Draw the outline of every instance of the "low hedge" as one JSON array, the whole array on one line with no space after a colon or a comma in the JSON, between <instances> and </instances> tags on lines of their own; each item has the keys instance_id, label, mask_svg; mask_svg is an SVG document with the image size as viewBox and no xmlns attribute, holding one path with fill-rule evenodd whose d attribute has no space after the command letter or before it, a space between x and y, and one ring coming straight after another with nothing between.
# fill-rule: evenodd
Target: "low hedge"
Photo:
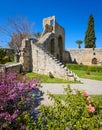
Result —
<instances>
[{"instance_id":1,"label":"low hedge","mask_svg":"<svg viewBox=\"0 0 102 130\"><path fill-rule=\"evenodd\" d=\"M69 69L76 70L81 70L93 72L102 72L102 66L95 66L85 65L79 64L81 65L77 64L66 64L66 65Z\"/></svg>"}]
</instances>

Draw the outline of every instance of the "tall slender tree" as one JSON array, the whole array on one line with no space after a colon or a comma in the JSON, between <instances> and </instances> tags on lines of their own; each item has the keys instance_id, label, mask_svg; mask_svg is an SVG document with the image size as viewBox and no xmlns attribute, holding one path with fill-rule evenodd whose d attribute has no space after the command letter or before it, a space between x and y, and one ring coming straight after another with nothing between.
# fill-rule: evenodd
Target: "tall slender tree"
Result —
<instances>
[{"instance_id":1,"label":"tall slender tree","mask_svg":"<svg viewBox=\"0 0 102 130\"><path fill-rule=\"evenodd\" d=\"M85 48L96 48L95 40L96 42L96 40L94 26L94 18L92 14L89 16L89 18L87 30L85 36L84 42L85 44Z\"/></svg>"}]
</instances>

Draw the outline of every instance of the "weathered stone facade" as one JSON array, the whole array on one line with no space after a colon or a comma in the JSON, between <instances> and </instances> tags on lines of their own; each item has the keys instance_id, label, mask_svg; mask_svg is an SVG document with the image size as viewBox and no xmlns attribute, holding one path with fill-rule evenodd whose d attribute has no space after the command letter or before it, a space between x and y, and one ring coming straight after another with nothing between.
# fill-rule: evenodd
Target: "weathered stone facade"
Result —
<instances>
[{"instance_id":1,"label":"weathered stone facade","mask_svg":"<svg viewBox=\"0 0 102 130\"><path fill-rule=\"evenodd\" d=\"M24 39L22 42L21 51L20 62L23 66L23 70L26 71L31 71L42 74L48 75L52 74L55 78L56 77L68 80L79 80L79 78L70 70L65 67L64 64L63 64L51 54L42 46L39 46L39 43L38 45L34 43L35 42L31 39Z\"/></svg>"},{"instance_id":2,"label":"weathered stone facade","mask_svg":"<svg viewBox=\"0 0 102 130\"><path fill-rule=\"evenodd\" d=\"M65 33L63 27L60 26L56 21L55 16L51 17L50 17L43 20L43 24L44 30L40 39L39 39L36 43L34 39L24 39L22 42L21 48L20 51L20 63L21 63L23 67L23 71L31 71L36 72L41 74L52 75L55 77L56 77L68 80L79 80L79 78L70 70L65 67L64 64L62 64L64 57L65 52L63 51L65 50L64 48L65 44L64 46ZM68 54L67 52L66 55Z\"/></svg>"},{"instance_id":3,"label":"weathered stone facade","mask_svg":"<svg viewBox=\"0 0 102 130\"><path fill-rule=\"evenodd\" d=\"M59 25L56 21L55 15L51 17L45 18L43 21L43 27L44 29L40 39L37 41L36 41L33 39L24 39L22 42L20 54L20 63L22 64L24 72L25 71L30 71L37 72L37 73L49 75L49 73L53 75L55 77L66 79L79 80L77 76L71 70L67 69L64 65L66 63L70 63L87 64L102 65L102 49L74 49L66 51L65 50L65 33L64 28Z\"/></svg>"},{"instance_id":4,"label":"weathered stone facade","mask_svg":"<svg viewBox=\"0 0 102 130\"><path fill-rule=\"evenodd\" d=\"M55 16L50 17L46 18L43 20L43 26L44 30L41 37L38 42L39 43L47 50L58 59L62 62L63 62L64 53L63 55L65 48L65 33L64 28L59 25L56 21L56 20Z\"/></svg>"},{"instance_id":5,"label":"weathered stone facade","mask_svg":"<svg viewBox=\"0 0 102 130\"><path fill-rule=\"evenodd\" d=\"M74 49L68 50L69 54L70 59L69 57L68 62L69 63L75 63L79 64L92 65L102 65L102 48L94 48L96 49L89 48L86 48L82 49Z\"/></svg>"}]
</instances>

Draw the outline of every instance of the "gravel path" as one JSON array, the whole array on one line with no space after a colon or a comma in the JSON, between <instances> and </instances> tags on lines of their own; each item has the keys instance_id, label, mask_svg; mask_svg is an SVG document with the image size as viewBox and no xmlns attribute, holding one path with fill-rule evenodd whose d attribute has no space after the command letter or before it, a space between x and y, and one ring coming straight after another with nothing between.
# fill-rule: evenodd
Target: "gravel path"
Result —
<instances>
[{"instance_id":1,"label":"gravel path","mask_svg":"<svg viewBox=\"0 0 102 130\"><path fill-rule=\"evenodd\" d=\"M70 84L71 88L74 89L84 90L89 94L102 94L102 81L99 81L87 79L81 79L81 80L83 84ZM48 91L53 94L63 94L64 93L64 89L67 85L68 84L63 84L59 83L61 84L56 83L52 84L54 83L44 83L43 82L42 87L40 90L45 93L43 95L43 101L42 99L41 104L47 105L51 105L53 102L48 99L47 92Z\"/></svg>"}]
</instances>

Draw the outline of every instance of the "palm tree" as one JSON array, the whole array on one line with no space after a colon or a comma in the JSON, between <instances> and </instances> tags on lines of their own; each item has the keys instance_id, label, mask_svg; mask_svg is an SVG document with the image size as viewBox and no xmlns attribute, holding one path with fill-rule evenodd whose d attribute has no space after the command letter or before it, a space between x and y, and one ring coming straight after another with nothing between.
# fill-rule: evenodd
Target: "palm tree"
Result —
<instances>
[{"instance_id":1,"label":"palm tree","mask_svg":"<svg viewBox=\"0 0 102 130\"><path fill-rule=\"evenodd\" d=\"M38 41L40 39L41 35L41 33L40 32L36 32L35 34L34 32L34 36Z\"/></svg>"},{"instance_id":2,"label":"palm tree","mask_svg":"<svg viewBox=\"0 0 102 130\"><path fill-rule=\"evenodd\" d=\"M77 40L76 43L78 44L78 48L82 48L81 47L80 45L84 42L81 40Z\"/></svg>"}]
</instances>

